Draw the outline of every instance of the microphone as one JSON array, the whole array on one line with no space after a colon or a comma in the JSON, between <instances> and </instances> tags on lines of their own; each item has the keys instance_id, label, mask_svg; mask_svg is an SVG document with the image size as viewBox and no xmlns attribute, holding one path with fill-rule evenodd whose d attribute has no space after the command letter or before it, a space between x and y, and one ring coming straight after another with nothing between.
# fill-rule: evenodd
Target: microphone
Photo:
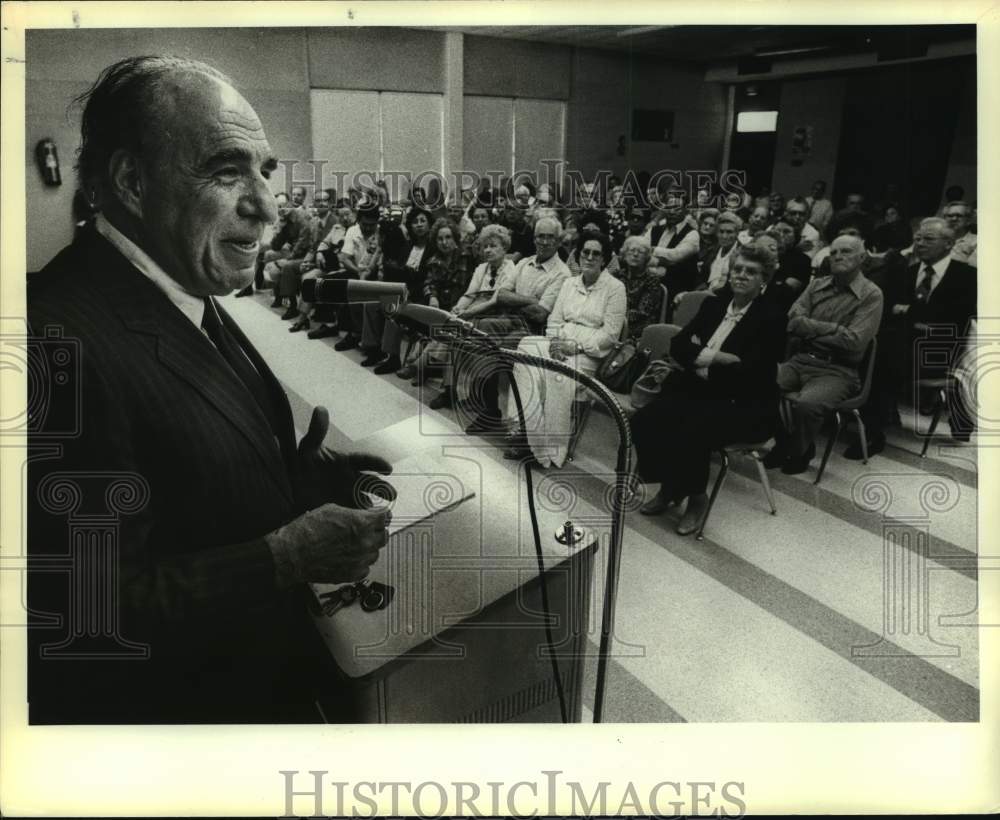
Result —
<instances>
[{"instance_id":1,"label":"microphone","mask_svg":"<svg viewBox=\"0 0 1000 820\"><path fill-rule=\"evenodd\" d=\"M471 323L456 316L445 310L417 303L407 303L399 308L393 315L393 320L407 329L428 336L437 338L442 330L455 336L471 337L495 347L497 343L490 337Z\"/></svg>"},{"instance_id":2,"label":"microphone","mask_svg":"<svg viewBox=\"0 0 1000 820\"><path fill-rule=\"evenodd\" d=\"M387 313L393 313L406 301L407 289L405 283L370 280L344 279L328 279L315 279L315 298L310 300L305 293L305 286L309 281L303 283L303 299L321 304L342 304L379 302Z\"/></svg>"}]
</instances>

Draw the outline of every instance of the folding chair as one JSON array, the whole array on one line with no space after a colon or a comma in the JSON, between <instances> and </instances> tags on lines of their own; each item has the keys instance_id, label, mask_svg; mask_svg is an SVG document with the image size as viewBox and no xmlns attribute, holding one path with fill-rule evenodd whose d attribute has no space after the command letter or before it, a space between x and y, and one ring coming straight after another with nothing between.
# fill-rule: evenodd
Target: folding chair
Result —
<instances>
[{"instance_id":1,"label":"folding chair","mask_svg":"<svg viewBox=\"0 0 1000 820\"><path fill-rule=\"evenodd\" d=\"M776 508L772 491L764 464L762 452L768 452L775 444L773 438L762 442L738 443L727 445L718 449L721 460L721 466L713 486L706 511L696 535L697 540L702 540L705 527L728 472L729 464L729 454L736 453L749 456L755 463L772 515L776 515Z\"/></svg>"},{"instance_id":2,"label":"folding chair","mask_svg":"<svg viewBox=\"0 0 1000 820\"><path fill-rule=\"evenodd\" d=\"M708 298L713 298L716 296L711 291L705 290L703 291L691 291L684 294L674 311L673 318L673 323L682 327L688 324L695 316L700 308L703 301Z\"/></svg>"}]
</instances>

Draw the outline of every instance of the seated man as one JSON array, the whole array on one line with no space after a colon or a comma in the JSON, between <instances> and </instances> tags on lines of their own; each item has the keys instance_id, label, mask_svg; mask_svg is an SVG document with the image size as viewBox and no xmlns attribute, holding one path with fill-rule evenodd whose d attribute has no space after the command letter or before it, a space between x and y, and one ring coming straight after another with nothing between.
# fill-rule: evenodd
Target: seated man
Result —
<instances>
[{"instance_id":1,"label":"seated man","mask_svg":"<svg viewBox=\"0 0 1000 820\"><path fill-rule=\"evenodd\" d=\"M315 220L311 218L307 210L301 207L292 207L288 213L288 224L293 227L289 234L294 233L294 240L289 239L279 250L275 249L265 252L264 278L274 285L275 298L270 307L284 307L284 301L290 294L282 290L288 287L288 280L282 281L282 273L288 267L292 265L297 272L302 261L310 251L315 243L317 225ZM294 308L295 296L291 293L291 306L281 318L290 319L298 315L298 311Z\"/></svg>"},{"instance_id":2,"label":"seated man","mask_svg":"<svg viewBox=\"0 0 1000 820\"><path fill-rule=\"evenodd\" d=\"M479 321L478 328L492 337L503 347L514 349L525 336L544 334L548 318L564 280L569 277L570 271L557 252L562 227L558 220L550 216L542 216L535 222L534 235L536 253L518 263L513 277L502 280L497 291L497 305L502 314L485 317ZM476 370L469 391L478 414L465 431L471 434L498 432L502 429L498 398L499 370L484 373Z\"/></svg>"},{"instance_id":3,"label":"seated man","mask_svg":"<svg viewBox=\"0 0 1000 820\"><path fill-rule=\"evenodd\" d=\"M333 189L317 190L314 196L312 214L309 224L309 244L302 259L292 258L276 262L280 271L278 282L279 295L289 300L289 310L281 317L287 320L299 317L297 300L302 274L315 266L317 253L320 244L336 223L336 218L331 209L336 193Z\"/></svg>"},{"instance_id":4,"label":"seated man","mask_svg":"<svg viewBox=\"0 0 1000 820\"><path fill-rule=\"evenodd\" d=\"M343 247L347 231L353 222L353 211L345 206L337 209L335 213L335 219L325 237L320 241L313 254L312 265L301 277L302 282L327 278L343 270L340 263L339 254ZM299 305L300 319L290 328L290 332L298 332L302 330L309 330L311 318L317 310L312 303L302 301ZM323 322L318 329L308 331L308 338L313 339L339 335L335 323Z\"/></svg>"},{"instance_id":5,"label":"seated man","mask_svg":"<svg viewBox=\"0 0 1000 820\"><path fill-rule=\"evenodd\" d=\"M797 230L789 220L781 217L767 232L778 240L778 268L769 289L781 293L785 301L782 307L787 311L802 292L810 280L812 272L810 259L798 246L800 236Z\"/></svg>"},{"instance_id":6,"label":"seated man","mask_svg":"<svg viewBox=\"0 0 1000 820\"><path fill-rule=\"evenodd\" d=\"M664 269L663 282L667 287L671 298L681 291L689 291L696 288L698 279L698 257L700 246L699 231L687 221L686 194L682 189L672 188L667 191L662 208L645 233L652 247L651 267Z\"/></svg>"},{"instance_id":7,"label":"seated man","mask_svg":"<svg viewBox=\"0 0 1000 820\"><path fill-rule=\"evenodd\" d=\"M347 278L365 280L377 277L380 264L381 250L379 230L380 209L377 203L365 200L357 207L357 222L347 229L342 250L338 259L347 273ZM338 308L338 327L347 333L334 347L340 351L356 348L359 344L363 318L363 310L361 305L343 305Z\"/></svg>"},{"instance_id":8,"label":"seated man","mask_svg":"<svg viewBox=\"0 0 1000 820\"><path fill-rule=\"evenodd\" d=\"M950 255L953 260L966 263L974 268L978 267L977 258L977 235L971 232L973 220L973 211L970 205L963 201L951 201L945 207L943 213L944 219L954 234L954 242Z\"/></svg>"},{"instance_id":9,"label":"seated man","mask_svg":"<svg viewBox=\"0 0 1000 820\"><path fill-rule=\"evenodd\" d=\"M784 474L798 474L806 470L815 454L814 440L829 409L859 390L858 368L868 345L878 331L883 304L882 291L861 274L865 251L862 240L852 236L839 236L830 246L831 276L813 279L790 309L787 330L794 352L791 358L778 367L778 386L793 402L791 435L779 430L776 446L763 461L768 468L781 467Z\"/></svg>"},{"instance_id":10,"label":"seated man","mask_svg":"<svg viewBox=\"0 0 1000 820\"><path fill-rule=\"evenodd\" d=\"M783 217L796 231L799 237L797 247L811 260L823 244L818 230L811 224L807 220L809 213L809 206L803 197L793 197L787 204L784 211Z\"/></svg>"},{"instance_id":11,"label":"seated man","mask_svg":"<svg viewBox=\"0 0 1000 820\"><path fill-rule=\"evenodd\" d=\"M891 301L892 341L899 365L893 370L898 378L943 378L956 359L970 320L977 312L977 270L968 264L955 260L951 255L954 243L954 233L944 219L930 218L922 221L914 238L913 257L916 261L890 285L888 297ZM968 440L971 427L965 412L954 412L958 407L952 402L951 424L953 436L961 440ZM932 395L918 396L915 403L919 411L929 412ZM936 336L938 340L918 345L916 340ZM914 362L913 353L922 347L921 356Z\"/></svg>"}]
</instances>

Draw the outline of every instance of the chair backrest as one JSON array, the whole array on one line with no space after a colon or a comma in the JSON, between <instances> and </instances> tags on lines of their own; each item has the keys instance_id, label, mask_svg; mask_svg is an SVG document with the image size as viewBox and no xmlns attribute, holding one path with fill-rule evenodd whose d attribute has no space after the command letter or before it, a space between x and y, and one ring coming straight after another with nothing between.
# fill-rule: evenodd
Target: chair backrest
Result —
<instances>
[{"instance_id":1,"label":"chair backrest","mask_svg":"<svg viewBox=\"0 0 1000 820\"><path fill-rule=\"evenodd\" d=\"M683 329L677 324L650 324L644 329L638 345L639 350L650 349L650 360L664 359L669 353L672 339Z\"/></svg>"},{"instance_id":2,"label":"chair backrest","mask_svg":"<svg viewBox=\"0 0 1000 820\"><path fill-rule=\"evenodd\" d=\"M669 304L669 290L665 284L661 283L662 296L661 311L660 309L659 323L661 324L665 323Z\"/></svg>"},{"instance_id":3,"label":"chair backrest","mask_svg":"<svg viewBox=\"0 0 1000 820\"><path fill-rule=\"evenodd\" d=\"M711 291L705 290L703 291L691 291L686 293L681 299L674 311L673 319L673 323L682 327L688 324L695 316L706 298L715 298Z\"/></svg>"},{"instance_id":4,"label":"chair backrest","mask_svg":"<svg viewBox=\"0 0 1000 820\"><path fill-rule=\"evenodd\" d=\"M859 374L861 385L859 393L843 402L841 406L849 409L860 407L866 404L870 393L876 356L877 341L874 337L867 347L859 367Z\"/></svg>"}]
</instances>

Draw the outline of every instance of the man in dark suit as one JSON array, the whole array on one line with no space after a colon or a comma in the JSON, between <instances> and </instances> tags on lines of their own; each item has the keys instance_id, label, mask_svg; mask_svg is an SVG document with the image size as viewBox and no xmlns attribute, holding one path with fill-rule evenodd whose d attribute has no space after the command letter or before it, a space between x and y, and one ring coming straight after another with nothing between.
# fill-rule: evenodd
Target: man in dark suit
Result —
<instances>
[{"instance_id":1,"label":"man in dark suit","mask_svg":"<svg viewBox=\"0 0 1000 820\"><path fill-rule=\"evenodd\" d=\"M362 471L392 469L378 457L341 456L321 446L329 424L325 409L316 407L309 432L297 446L288 399L264 361L213 298L243 288L252 278L263 227L277 218L268 177L277 164L255 112L225 77L207 65L170 56L126 59L106 69L85 99L79 166L82 187L99 211L95 226L64 250L33 281L27 304L35 343L29 346L34 368L66 362L50 355L54 339L75 345L77 361L31 416L29 444L48 451L29 465L29 678L29 719L34 723L306 722L317 719L310 706L324 661L301 603L305 582L346 582L363 578L387 539L388 511L363 508ZM70 434L54 439L55 423L72 419Z\"/></svg>"},{"instance_id":2,"label":"man in dark suit","mask_svg":"<svg viewBox=\"0 0 1000 820\"><path fill-rule=\"evenodd\" d=\"M944 378L959 356L970 319L975 316L977 303L977 271L971 266L950 257L955 233L944 219L930 218L922 221L914 237L913 256L917 261L895 278L887 298L892 304L890 312L892 327L891 343L898 354L900 366L895 372L899 378L928 379ZM952 403L951 424L953 435L966 441L969 436L969 415ZM919 410L928 412L931 396L922 396L918 393L915 400Z\"/></svg>"}]
</instances>

